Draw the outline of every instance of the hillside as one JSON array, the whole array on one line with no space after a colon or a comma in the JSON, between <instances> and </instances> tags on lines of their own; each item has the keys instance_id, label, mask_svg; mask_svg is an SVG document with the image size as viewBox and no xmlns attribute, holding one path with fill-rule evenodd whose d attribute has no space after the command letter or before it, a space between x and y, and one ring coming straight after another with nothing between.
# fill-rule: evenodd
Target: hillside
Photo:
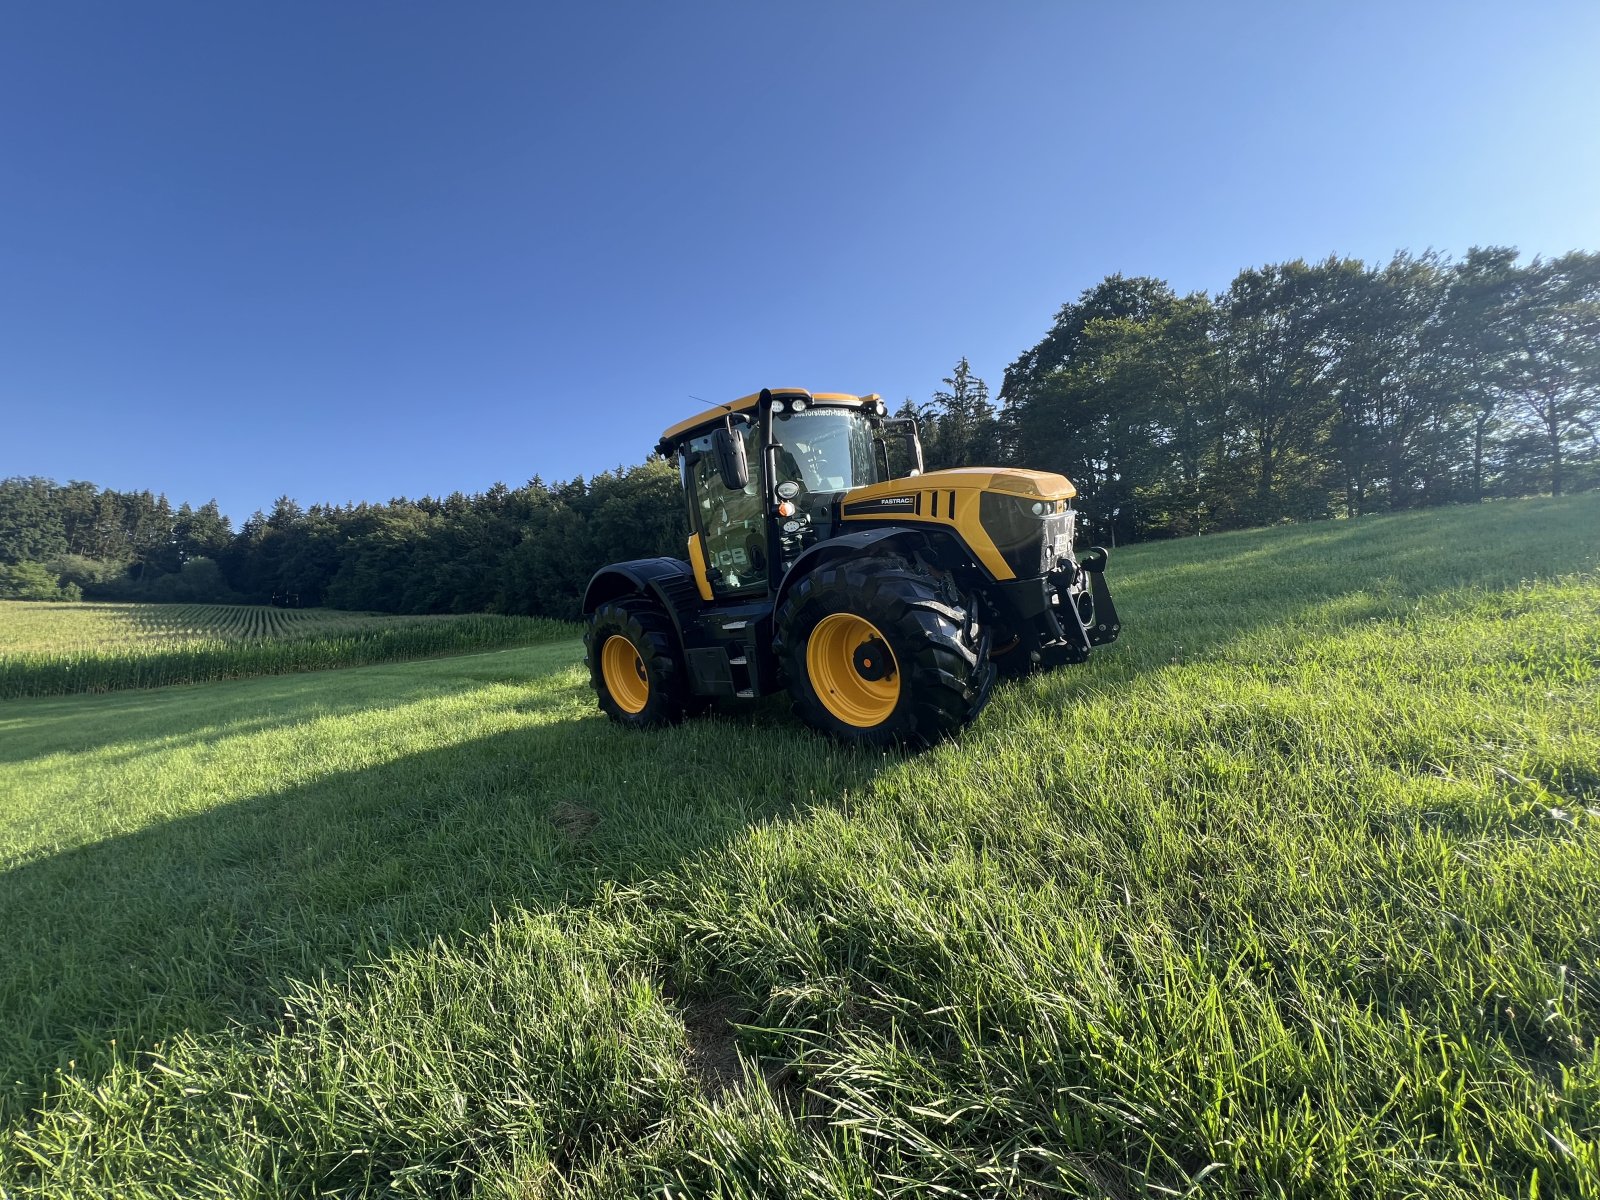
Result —
<instances>
[{"instance_id":1,"label":"hillside","mask_svg":"<svg viewBox=\"0 0 1600 1200\"><path fill-rule=\"evenodd\" d=\"M6 701L0 713L0 992L1 1194L74 1196L979 1196L1600 1197L1600 619L1600 496L1584 495L1190 539L1116 553L1109 569L1126 633L1087 665L1006 685L967 735L919 756L849 752L817 739L774 700L646 736L615 729L595 712L576 642L164 691Z\"/></svg>"}]
</instances>

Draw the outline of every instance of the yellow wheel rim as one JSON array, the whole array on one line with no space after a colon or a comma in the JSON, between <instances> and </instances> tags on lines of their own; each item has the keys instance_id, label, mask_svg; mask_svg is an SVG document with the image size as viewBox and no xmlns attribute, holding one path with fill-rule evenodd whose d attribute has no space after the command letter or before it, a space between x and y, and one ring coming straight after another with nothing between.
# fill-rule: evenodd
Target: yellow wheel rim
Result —
<instances>
[{"instance_id":1,"label":"yellow wheel rim","mask_svg":"<svg viewBox=\"0 0 1600 1200\"><path fill-rule=\"evenodd\" d=\"M870 622L854 614L838 613L825 617L813 630L806 648L807 668L812 686L825 708L841 721L858 728L872 728L890 718L900 697L900 679L897 662L879 630ZM867 677L882 671L878 678Z\"/></svg>"},{"instance_id":2,"label":"yellow wheel rim","mask_svg":"<svg viewBox=\"0 0 1600 1200\"><path fill-rule=\"evenodd\" d=\"M625 636L612 634L602 646L601 665L603 678L610 695L625 712L635 715L643 710L649 698L649 684L644 663L633 643Z\"/></svg>"}]
</instances>

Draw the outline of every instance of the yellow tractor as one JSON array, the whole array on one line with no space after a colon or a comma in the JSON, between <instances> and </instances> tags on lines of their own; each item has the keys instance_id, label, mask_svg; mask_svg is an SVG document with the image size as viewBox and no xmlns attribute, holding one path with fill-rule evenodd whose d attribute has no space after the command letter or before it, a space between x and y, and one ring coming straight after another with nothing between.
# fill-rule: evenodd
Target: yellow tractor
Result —
<instances>
[{"instance_id":1,"label":"yellow tractor","mask_svg":"<svg viewBox=\"0 0 1600 1200\"><path fill-rule=\"evenodd\" d=\"M972 721L986 704L995 675L1084 660L1093 646L1115 640L1121 627L1103 578L1107 552L1097 547L1074 553L1074 486L1062 475L1020 469L966 468L925 472L916 421L891 418L880 397L768 388L667 428L656 449L679 463L690 520L687 559L653 558L612 564L594 574L585 596L587 662L600 707L615 721L641 729L667 725L721 697L756 697L787 689L806 722L847 742L926 744ZM908 473L893 478L890 464L899 461Z\"/></svg>"}]
</instances>

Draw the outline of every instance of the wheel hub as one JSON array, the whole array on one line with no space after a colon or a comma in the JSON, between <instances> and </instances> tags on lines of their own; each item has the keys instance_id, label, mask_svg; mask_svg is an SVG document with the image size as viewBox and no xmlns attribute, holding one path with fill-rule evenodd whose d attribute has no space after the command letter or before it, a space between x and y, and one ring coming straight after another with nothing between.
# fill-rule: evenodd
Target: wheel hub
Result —
<instances>
[{"instance_id":1,"label":"wheel hub","mask_svg":"<svg viewBox=\"0 0 1600 1200\"><path fill-rule=\"evenodd\" d=\"M856 672L862 679L873 682L887 678L893 672L893 659L886 644L879 638L874 637L856 647L853 653L853 661Z\"/></svg>"}]
</instances>

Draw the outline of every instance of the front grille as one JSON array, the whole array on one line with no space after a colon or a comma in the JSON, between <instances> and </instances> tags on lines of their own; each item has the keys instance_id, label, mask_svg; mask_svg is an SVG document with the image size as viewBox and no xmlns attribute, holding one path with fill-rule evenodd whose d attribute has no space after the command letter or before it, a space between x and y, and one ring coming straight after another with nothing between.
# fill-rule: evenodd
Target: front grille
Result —
<instances>
[{"instance_id":1,"label":"front grille","mask_svg":"<svg viewBox=\"0 0 1600 1200\"><path fill-rule=\"evenodd\" d=\"M1061 512L1045 518L1043 522L1043 539L1045 544L1043 568L1047 570L1054 570L1056 559L1069 555L1071 548L1073 513Z\"/></svg>"},{"instance_id":2,"label":"front grille","mask_svg":"<svg viewBox=\"0 0 1600 1200\"><path fill-rule=\"evenodd\" d=\"M1073 514L1067 510L1039 517L1031 511L1032 502L1009 496L984 492L980 499L980 522L1002 556L1018 578L1038 577L1054 569L1057 559L1070 553Z\"/></svg>"}]
</instances>

